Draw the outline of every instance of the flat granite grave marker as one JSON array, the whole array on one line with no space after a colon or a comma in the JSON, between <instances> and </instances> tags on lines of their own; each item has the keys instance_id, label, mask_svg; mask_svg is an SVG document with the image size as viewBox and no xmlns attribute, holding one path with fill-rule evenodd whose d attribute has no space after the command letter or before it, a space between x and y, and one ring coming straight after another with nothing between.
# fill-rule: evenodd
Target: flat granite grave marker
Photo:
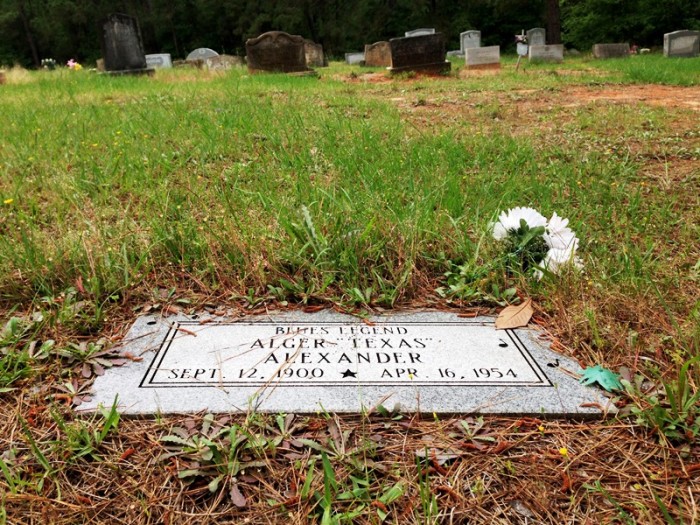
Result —
<instances>
[{"instance_id":1,"label":"flat granite grave marker","mask_svg":"<svg viewBox=\"0 0 700 525\"><path fill-rule=\"evenodd\" d=\"M532 28L526 32L527 41L530 46L535 45L546 45L546 30L543 28Z\"/></svg>"},{"instance_id":2,"label":"flat granite grave marker","mask_svg":"<svg viewBox=\"0 0 700 525\"><path fill-rule=\"evenodd\" d=\"M664 34L664 56L669 57L679 57L690 58L700 56L700 31L682 30Z\"/></svg>"},{"instance_id":3,"label":"flat granite grave marker","mask_svg":"<svg viewBox=\"0 0 700 525\"><path fill-rule=\"evenodd\" d=\"M208 58L204 60L204 64L209 70L216 71L228 71L237 66L243 66L243 62L242 57L223 54Z\"/></svg>"},{"instance_id":4,"label":"flat granite grave marker","mask_svg":"<svg viewBox=\"0 0 700 525\"><path fill-rule=\"evenodd\" d=\"M467 69L500 69L500 46L486 46L488 47L470 48L465 49L465 61Z\"/></svg>"},{"instance_id":5,"label":"flat granite grave marker","mask_svg":"<svg viewBox=\"0 0 700 525\"><path fill-rule=\"evenodd\" d=\"M408 31L405 32L405 37L411 37L427 35L435 34L436 32L434 28L421 28L417 29Z\"/></svg>"},{"instance_id":6,"label":"flat granite grave marker","mask_svg":"<svg viewBox=\"0 0 700 525\"><path fill-rule=\"evenodd\" d=\"M529 45L528 54L529 61L534 62L555 62L559 63L563 61L564 55L564 45Z\"/></svg>"},{"instance_id":7,"label":"flat granite grave marker","mask_svg":"<svg viewBox=\"0 0 700 525\"><path fill-rule=\"evenodd\" d=\"M102 24L102 48L105 72L113 74L153 74L154 70L148 67L143 49L140 29L136 18L122 14L109 14Z\"/></svg>"},{"instance_id":8,"label":"flat granite grave marker","mask_svg":"<svg viewBox=\"0 0 700 525\"><path fill-rule=\"evenodd\" d=\"M381 41L373 44L365 45L364 58L364 65L370 67L391 67L391 49L388 41Z\"/></svg>"},{"instance_id":9,"label":"flat granite grave marker","mask_svg":"<svg viewBox=\"0 0 700 525\"><path fill-rule=\"evenodd\" d=\"M172 68L172 59L170 53L161 53L159 54L149 54L145 55L146 61L148 67L157 68L155 69L161 68L165 69L168 68Z\"/></svg>"},{"instance_id":10,"label":"flat granite grave marker","mask_svg":"<svg viewBox=\"0 0 700 525\"><path fill-rule=\"evenodd\" d=\"M611 44L595 44L592 49L592 53L595 58L603 59L610 58L625 58L630 56L630 47L628 43L613 43Z\"/></svg>"},{"instance_id":11,"label":"flat granite grave marker","mask_svg":"<svg viewBox=\"0 0 700 525\"><path fill-rule=\"evenodd\" d=\"M312 71L307 66L306 60L304 38L298 35L291 35L285 32L277 31L269 31L255 38L249 39L245 42L248 69L252 73L261 71L266 72L277 72L296 73Z\"/></svg>"},{"instance_id":12,"label":"flat granite grave marker","mask_svg":"<svg viewBox=\"0 0 700 525\"><path fill-rule=\"evenodd\" d=\"M352 65L358 65L362 64L365 60L365 56L363 52L350 52L345 54L345 60L347 64Z\"/></svg>"},{"instance_id":13,"label":"flat granite grave marker","mask_svg":"<svg viewBox=\"0 0 700 525\"><path fill-rule=\"evenodd\" d=\"M388 70L392 73L398 73L408 71L435 73L445 72L451 70L451 63L446 60L445 39L441 33L389 39L392 65Z\"/></svg>"},{"instance_id":14,"label":"flat granite grave marker","mask_svg":"<svg viewBox=\"0 0 700 525\"><path fill-rule=\"evenodd\" d=\"M124 414L260 411L264 412L309 413L320 411L356 413L378 405L428 413L480 413L595 416L615 409L597 388L583 386L572 376L581 370L574 361L551 351L538 329L495 330L493 317L465 319L448 312L408 312L363 320L329 311L312 314L278 313L228 321L217 318L188 318L182 315L169 318L139 317L123 341L123 351L143 360L112 368L95 380L93 400L81 405L81 410L94 411L100 406L111 406L118 395L118 409Z\"/></svg>"}]
</instances>

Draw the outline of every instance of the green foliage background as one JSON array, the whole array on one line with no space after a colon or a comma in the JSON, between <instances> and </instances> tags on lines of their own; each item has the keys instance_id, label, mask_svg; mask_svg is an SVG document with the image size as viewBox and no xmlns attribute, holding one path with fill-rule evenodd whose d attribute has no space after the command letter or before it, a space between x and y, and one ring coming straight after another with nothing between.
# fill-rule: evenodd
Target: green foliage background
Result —
<instances>
[{"instance_id":1,"label":"green foliage background","mask_svg":"<svg viewBox=\"0 0 700 525\"><path fill-rule=\"evenodd\" d=\"M513 35L523 29L546 25L547 6L560 4L565 44L585 50L595 42L628 41L645 46L661 45L663 33L680 29L700 29L700 3L695 0L545 0L355 0L350 2L335 0L181 0L122 0L117 2L104 0L0 0L0 64L37 65L42 58L52 57L61 63L70 58L92 64L100 55L99 21L108 13L123 12L139 18L146 53L169 52L176 58L184 58L188 52L198 47L208 47L231 54L244 54L245 40L270 30L283 30L322 43L327 54L340 57L347 51L363 49L364 44L402 35L405 31L419 27L434 27L447 35L450 50L459 47L459 33L468 29L481 29L484 45L502 45L507 52L513 45Z\"/></svg>"}]
</instances>

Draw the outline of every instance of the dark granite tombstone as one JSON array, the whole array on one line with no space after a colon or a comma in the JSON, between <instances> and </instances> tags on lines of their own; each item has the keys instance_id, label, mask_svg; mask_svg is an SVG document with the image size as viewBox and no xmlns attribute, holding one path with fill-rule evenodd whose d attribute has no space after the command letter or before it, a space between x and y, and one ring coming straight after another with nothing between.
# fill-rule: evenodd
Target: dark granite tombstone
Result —
<instances>
[{"instance_id":1,"label":"dark granite tombstone","mask_svg":"<svg viewBox=\"0 0 700 525\"><path fill-rule=\"evenodd\" d=\"M391 66L388 70L392 73L411 71L431 73L442 73L450 70L451 64L446 59L445 37L440 33L426 35L397 38L389 40L391 55Z\"/></svg>"},{"instance_id":2,"label":"dark granite tombstone","mask_svg":"<svg viewBox=\"0 0 700 525\"><path fill-rule=\"evenodd\" d=\"M365 45L364 55L365 59L364 65L370 67L391 67L391 48L388 41L381 41L370 45Z\"/></svg>"},{"instance_id":3,"label":"dark granite tombstone","mask_svg":"<svg viewBox=\"0 0 700 525\"><path fill-rule=\"evenodd\" d=\"M143 49L141 35L137 19L123 14L111 14L102 22L102 48L104 60L104 65L106 72L116 74L152 74L154 70L148 67Z\"/></svg>"},{"instance_id":4,"label":"dark granite tombstone","mask_svg":"<svg viewBox=\"0 0 700 525\"><path fill-rule=\"evenodd\" d=\"M260 71L277 72L305 72L310 71L306 64L304 39L300 36L276 31L271 31L246 41L246 48L248 69L252 73Z\"/></svg>"}]
</instances>

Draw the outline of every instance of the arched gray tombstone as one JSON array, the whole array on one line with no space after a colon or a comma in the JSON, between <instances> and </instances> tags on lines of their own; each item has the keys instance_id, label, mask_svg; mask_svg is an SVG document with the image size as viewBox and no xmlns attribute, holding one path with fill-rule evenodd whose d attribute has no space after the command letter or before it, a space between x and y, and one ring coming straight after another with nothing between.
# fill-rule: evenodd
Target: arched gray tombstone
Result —
<instances>
[{"instance_id":1,"label":"arched gray tombstone","mask_svg":"<svg viewBox=\"0 0 700 525\"><path fill-rule=\"evenodd\" d=\"M198 48L188 54L185 61L205 60L219 55L217 52L209 48Z\"/></svg>"},{"instance_id":2,"label":"arched gray tombstone","mask_svg":"<svg viewBox=\"0 0 700 525\"><path fill-rule=\"evenodd\" d=\"M546 30L543 28L532 28L526 32L528 44L531 45L546 45Z\"/></svg>"},{"instance_id":3,"label":"arched gray tombstone","mask_svg":"<svg viewBox=\"0 0 700 525\"><path fill-rule=\"evenodd\" d=\"M463 55L465 50L469 48L476 48L481 47L481 32L477 30L470 30L460 33L460 50Z\"/></svg>"}]
</instances>

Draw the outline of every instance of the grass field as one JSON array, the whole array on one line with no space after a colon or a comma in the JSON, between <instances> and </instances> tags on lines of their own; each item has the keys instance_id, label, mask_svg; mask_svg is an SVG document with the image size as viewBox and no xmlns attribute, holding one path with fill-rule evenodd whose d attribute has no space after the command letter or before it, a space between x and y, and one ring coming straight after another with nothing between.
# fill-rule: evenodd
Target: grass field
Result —
<instances>
[{"instance_id":1,"label":"grass field","mask_svg":"<svg viewBox=\"0 0 700 525\"><path fill-rule=\"evenodd\" d=\"M181 70L159 71L155 78L104 77L85 71L9 72L0 92L3 125L0 134L0 315L5 327L0 337L0 523L304 523L311 519L323 523L693 523L700 520L700 365L700 270L700 59L669 60L656 55L617 61L568 60L564 65L526 65L517 73L509 57L498 75L459 71L444 77L387 76L382 72L334 63L316 78ZM93 368L139 313L230 309L243 313L270 309L332 307L359 314L393 308L423 307L492 313L527 296L537 303L535 321L556 336L558 347L585 366L600 364L622 374L629 382L616 399L622 415L604 422L583 422L477 417L434 419L411 414L292 417L252 414L213 421L204 415L121 421L114 410L90 419L75 418L69 407L89 391ZM567 217L579 238L583 269L537 280L512 270L489 229L499 212L519 205Z\"/></svg>"}]
</instances>

